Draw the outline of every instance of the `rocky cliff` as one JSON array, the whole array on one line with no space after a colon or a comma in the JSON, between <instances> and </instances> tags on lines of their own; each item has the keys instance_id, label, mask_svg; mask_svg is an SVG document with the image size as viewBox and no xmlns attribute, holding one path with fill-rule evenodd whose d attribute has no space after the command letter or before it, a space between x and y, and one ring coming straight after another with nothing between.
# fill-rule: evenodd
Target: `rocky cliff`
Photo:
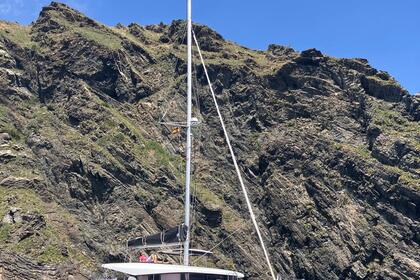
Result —
<instances>
[{"instance_id":1,"label":"rocky cliff","mask_svg":"<svg viewBox=\"0 0 420 280\"><path fill-rule=\"evenodd\" d=\"M7 279L93 279L101 262L126 261L129 255L123 244L128 238L158 231L182 221L184 132L172 134L170 127L158 123L160 119L179 121L185 113L185 22L144 26L133 23L128 26L107 27L62 4L53 2L42 10L37 20L29 26L0 21L0 275ZM220 104L275 267L284 279L420 279L419 229L420 179L420 121L419 97L411 95L385 72L374 69L363 59L342 59L329 57L314 49L299 52L279 45L270 45L266 51L250 50L228 41L207 26L195 25L194 29L204 53ZM251 279L267 279L268 268L260 261L263 257L251 226L199 61L195 60L194 114L202 123L194 130L193 211L193 247L208 249L227 238L206 261L208 265L221 266L242 271Z\"/></svg>"}]
</instances>

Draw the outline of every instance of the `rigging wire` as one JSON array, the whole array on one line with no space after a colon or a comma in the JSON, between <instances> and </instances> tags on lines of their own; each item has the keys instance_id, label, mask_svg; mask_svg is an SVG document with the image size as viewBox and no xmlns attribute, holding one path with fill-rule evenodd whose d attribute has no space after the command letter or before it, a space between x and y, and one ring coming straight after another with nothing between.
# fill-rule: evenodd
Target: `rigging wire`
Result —
<instances>
[{"instance_id":1,"label":"rigging wire","mask_svg":"<svg viewBox=\"0 0 420 280\"><path fill-rule=\"evenodd\" d=\"M192 214L190 230L190 241L192 244L193 236L193 230L196 223L197 213L198 200L197 195L198 190L196 177L192 175L192 181L193 197L191 210ZM193 94L195 98L195 108L197 108L196 112L197 116L201 114L199 98L199 89L197 75L196 65L193 63L193 84L196 86L193 86ZM192 161L197 161L195 160L199 159L201 144L202 146L202 141L197 141L192 151ZM200 136L202 131L202 127L203 126L199 125L193 129L196 131L196 135ZM194 173L195 174L197 165L195 165ZM194 137L194 132L193 135Z\"/></svg>"},{"instance_id":2,"label":"rigging wire","mask_svg":"<svg viewBox=\"0 0 420 280\"><path fill-rule=\"evenodd\" d=\"M190 241L192 245L192 243L195 225L197 221L196 219L197 217L197 209L196 209L198 204L197 195L198 190L197 183L195 176L192 176L192 194L191 213L190 234ZM194 161L197 157L196 153L193 148L191 159L192 157L192 161Z\"/></svg>"},{"instance_id":3,"label":"rigging wire","mask_svg":"<svg viewBox=\"0 0 420 280\"><path fill-rule=\"evenodd\" d=\"M158 122L158 123L162 123L167 114L172 107L171 104L175 103L176 104L180 107L182 107L180 103L175 99L177 95L175 91L175 92L167 104L168 104L166 110L165 108L164 112L160 118ZM168 86L172 89L169 90L174 90L172 87L176 84L176 81L172 81L172 83ZM186 77L183 77L184 82L186 79ZM177 61L180 59L178 58L175 60ZM174 65L178 64L177 63L176 61Z\"/></svg>"},{"instance_id":4,"label":"rigging wire","mask_svg":"<svg viewBox=\"0 0 420 280\"><path fill-rule=\"evenodd\" d=\"M162 112L164 112L158 122L161 123L168 112L171 108L171 103L174 102L175 98L177 95L177 91L175 91L175 92L167 104L168 104L167 108ZM179 37L175 42L175 43L182 44L182 43L186 37L187 33L187 25L185 25L184 28L183 33L182 31L183 36ZM180 57L176 56L176 58L172 68L173 68L173 71L172 76L175 76L176 68L180 59ZM175 90L171 87L177 82L173 80L169 86L170 87L170 91ZM183 80L187 79L185 78L187 77L183 77Z\"/></svg>"},{"instance_id":5,"label":"rigging wire","mask_svg":"<svg viewBox=\"0 0 420 280\"><path fill-rule=\"evenodd\" d=\"M194 260L193 264L196 264L197 262L216 248L218 247L225 241L229 238L231 237L244 227L247 224L243 224L242 226L237 228L234 232L230 233L228 236L223 239L210 249L202 255L196 259Z\"/></svg>"},{"instance_id":6,"label":"rigging wire","mask_svg":"<svg viewBox=\"0 0 420 280\"><path fill-rule=\"evenodd\" d=\"M197 68L195 64L193 64L193 73L195 73L195 75L193 75L194 79L193 78L193 83L195 83L195 87L193 88L197 89L195 93L195 98L196 106L199 115L201 115L201 111L200 96L200 90L198 79L198 77L197 72L198 74Z\"/></svg>"},{"instance_id":7,"label":"rigging wire","mask_svg":"<svg viewBox=\"0 0 420 280\"><path fill-rule=\"evenodd\" d=\"M169 95L172 91L173 93L172 97L166 103L166 107L164 104L158 107L163 107L161 111L161 115L157 123L161 124L165 124L164 120L166 116L171 109L175 107L182 107L180 103L176 98L178 95L177 93L178 91L174 89L175 85L181 81L186 80L186 76L181 76L180 80L176 79L172 80L168 86L169 90L168 89ZM187 25L185 24L182 34L174 43L181 44L186 37L187 33ZM177 66L180 60L180 56L176 56L176 58L172 65L172 76L175 76ZM183 168L183 164L181 161L176 168L180 172ZM179 141L175 141L178 142L177 148L183 151L182 143ZM172 124L175 126L183 126L179 125L175 122ZM180 200L184 203L184 198L181 196ZM180 258L181 261L181 255ZM177 152L179 151L174 151Z\"/></svg>"},{"instance_id":8,"label":"rigging wire","mask_svg":"<svg viewBox=\"0 0 420 280\"><path fill-rule=\"evenodd\" d=\"M276 280L276 277L263 239L255 216L252 207L252 205L248 196L248 193L243 181L240 169L237 162L236 157L231 144L220 109L209 77L205 63L203 58L194 31L193 34L193 38L197 47L197 48L203 68L209 87L216 109L225 137L231 156L234 165L239 181L242 191L243 191L250 216L256 231L264 253L265 258L271 274L273 280Z\"/></svg>"}]
</instances>

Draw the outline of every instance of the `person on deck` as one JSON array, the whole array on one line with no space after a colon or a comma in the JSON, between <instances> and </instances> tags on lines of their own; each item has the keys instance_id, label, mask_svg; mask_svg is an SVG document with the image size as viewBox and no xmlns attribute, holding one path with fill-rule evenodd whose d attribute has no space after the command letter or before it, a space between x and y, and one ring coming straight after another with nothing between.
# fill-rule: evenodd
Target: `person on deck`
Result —
<instances>
[{"instance_id":1,"label":"person on deck","mask_svg":"<svg viewBox=\"0 0 420 280\"><path fill-rule=\"evenodd\" d=\"M142 251L139 257L139 262L143 263L148 262L149 257L147 255L144 251Z\"/></svg>"},{"instance_id":2,"label":"person on deck","mask_svg":"<svg viewBox=\"0 0 420 280\"><path fill-rule=\"evenodd\" d=\"M154 253L153 253L148 257L147 262L148 263L157 263L157 255Z\"/></svg>"},{"instance_id":3,"label":"person on deck","mask_svg":"<svg viewBox=\"0 0 420 280\"><path fill-rule=\"evenodd\" d=\"M157 253L153 253L151 256L152 260L153 263L157 263L158 262L158 258L156 254Z\"/></svg>"}]
</instances>

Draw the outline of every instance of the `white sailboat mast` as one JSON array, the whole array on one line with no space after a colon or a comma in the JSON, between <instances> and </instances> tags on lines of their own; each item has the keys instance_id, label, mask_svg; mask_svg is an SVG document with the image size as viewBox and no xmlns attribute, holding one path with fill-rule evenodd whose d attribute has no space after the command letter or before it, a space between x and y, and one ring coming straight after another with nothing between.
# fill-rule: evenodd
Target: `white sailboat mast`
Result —
<instances>
[{"instance_id":1,"label":"white sailboat mast","mask_svg":"<svg viewBox=\"0 0 420 280\"><path fill-rule=\"evenodd\" d=\"M191 135L192 102L192 36L191 1L192 0L187 0L187 66L187 133L186 156L186 175L185 198L185 214L184 223L187 227L187 234L186 239L184 243L184 265L188 266L189 264L190 221L190 193L191 159L192 142Z\"/></svg>"}]
</instances>

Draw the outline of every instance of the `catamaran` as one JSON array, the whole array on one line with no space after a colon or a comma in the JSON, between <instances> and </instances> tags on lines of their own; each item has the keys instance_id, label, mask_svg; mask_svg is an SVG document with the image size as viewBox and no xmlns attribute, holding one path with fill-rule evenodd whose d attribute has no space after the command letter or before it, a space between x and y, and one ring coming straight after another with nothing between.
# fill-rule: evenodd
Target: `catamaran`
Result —
<instances>
[{"instance_id":1,"label":"catamaran","mask_svg":"<svg viewBox=\"0 0 420 280\"><path fill-rule=\"evenodd\" d=\"M132 262L126 263L110 263L101 265L103 268L125 274L131 279L140 280L234 280L246 277L242 273L235 271L214 268L193 266L190 265L190 256L198 254L207 255L208 251L194 249L190 249L190 194L191 172L192 132L192 127L197 124L197 119L192 116L192 45L194 40L204 71L208 84L224 134L229 149L242 191L244 195L250 216L252 222L264 253L265 259L270 271L270 276L273 280L280 279L280 276L276 277L265 245L252 208L242 177L218 104L197 39L192 29L192 7L191 0L187 0L187 121L181 126L186 128L186 140L185 201L184 220L183 224L156 234L142 237L135 238L128 240L127 244L129 248L134 248L141 250L157 248L177 247L171 252L178 252L183 256L183 265Z\"/></svg>"}]
</instances>

